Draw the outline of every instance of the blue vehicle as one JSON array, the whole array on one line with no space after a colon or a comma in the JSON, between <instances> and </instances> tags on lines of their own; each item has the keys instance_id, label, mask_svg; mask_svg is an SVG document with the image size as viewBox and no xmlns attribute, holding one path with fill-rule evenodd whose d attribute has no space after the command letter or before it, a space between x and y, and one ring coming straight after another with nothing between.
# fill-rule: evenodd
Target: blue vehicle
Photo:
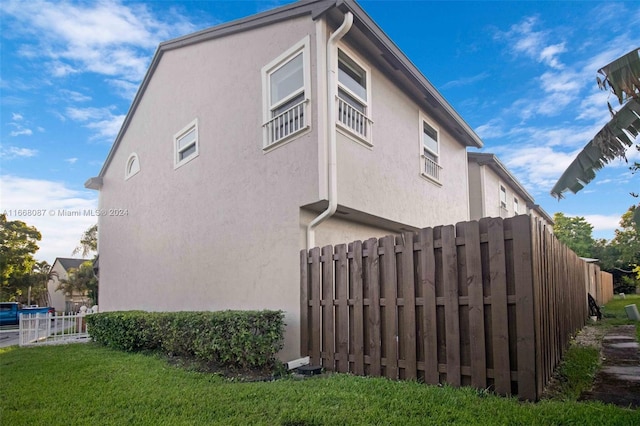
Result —
<instances>
[{"instance_id":1,"label":"blue vehicle","mask_svg":"<svg viewBox=\"0 0 640 426\"><path fill-rule=\"evenodd\" d=\"M35 314L40 313L45 314L49 313L53 315L55 314L55 309L51 307L25 307L23 308L21 304L17 302L0 302L0 325L17 325L19 322L19 316L23 314Z\"/></svg>"}]
</instances>

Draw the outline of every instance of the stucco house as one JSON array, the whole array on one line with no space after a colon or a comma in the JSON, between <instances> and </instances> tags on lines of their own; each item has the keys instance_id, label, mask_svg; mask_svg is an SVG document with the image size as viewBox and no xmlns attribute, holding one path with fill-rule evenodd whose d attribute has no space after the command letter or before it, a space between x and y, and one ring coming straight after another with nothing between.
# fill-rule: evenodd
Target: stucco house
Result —
<instances>
[{"instance_id":1,"label":"stucco house","mask_svg":"<svg viewBox=\"0 0 640 426\"><path fill-rule=\"evenodd\" d=\"M470 198L469 203L471 220L477 220L484 217L509 217L521 214L527 214L533 216L543 223L549 232L553 232L553 220L545 210L537 204L532 196L511 173L495 154L490 153L468 152L468 174Z\"/></svg>"},{"instance_id":2,"label":"stucco house","mask_svg":"<svg viewBox=\"0 0 640 426\"><path fill-rule=\"evenodd\" d=\"M88 179L86 186L100 191L100 301L101 311L141 309L156 311L243 309L280 309L286 312L287 329L282 359L299 357L299 253L302 248L347 242L470 219L467 148L482 148L481 139L355 1L305 0L160 44L119 133L98 176ZM524 207L528 200L518 194Z\"/></svg>"},{"instance_id":3,"label":"stucco house","mask_svg":"<svg viewBox=\"0 0 640 426\"><path fill-rule=\"evenodd\" d=\"M87 259L65 258L56 258L50 270L55 273L47 284L50 306L55 308L56 312L76 312L84 304L88 302L87 294L80 294L76 292L68 294L62 290L57 290L61 280L65 280L69 278L69 271L73 269L78 269L84 262L91 261Z\"/></svg>"}]
</instances>

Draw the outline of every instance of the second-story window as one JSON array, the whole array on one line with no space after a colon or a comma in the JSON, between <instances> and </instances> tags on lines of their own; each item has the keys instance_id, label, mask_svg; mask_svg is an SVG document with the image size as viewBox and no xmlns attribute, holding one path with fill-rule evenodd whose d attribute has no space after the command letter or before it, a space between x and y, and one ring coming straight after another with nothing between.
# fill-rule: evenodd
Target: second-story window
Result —
<instances>
[{"instance_id":1,"label":"second-story window","mask_svg":"<svg viewBox=\"0 0 640 426\"><path fill-rule=\"evenodd\" d=\"M440 173L442 168L440 164L440 147L438 131L423 119L421 119L421 128L422 132L421 136L422 146L422 174L437 181L440 181Z\"/></svg>"},{"instance_id":2,"label":"second-story window","mask_svg":"<svg viewBox=\"0 0 640 426\"><path fill-rule=\"evenodd\" d=\"M519 213L519 206L518 199L516 198L514 198L513 203L514 215L518 215Z\"/></svg>"},{"instance_id":3,"label":"second-story window","mask_svg":"<svg viewBox=\"0 0 640 426\"><path fill-rule=\"evenodd\" d=\"M338 123L344 128L366 142L370 143L371 133L370 106L370 73L364 65L357 62L341 49L338 49L338 88L337 92L338 102Z\"/></svg>"},{"instance_id":4,"label":"second-story window","mask_svg":"<svg viewBox=\"0 0 640 426\"><path fill-rule=\"evenodd\" d=\"M309 96L309 55L308 51L309 41L307 37L263 68L264 105L264 147L267 148L296 134L309 127L310 119L306 110Z\"/></svg>"},{"instance_id":5,"label":"second-story window","mask_svg":"<svg viewBox=\"0 0 640 426\"><path fill-rule=\"evenodd\" d=\"M502 185L500 185L500 206L501 208L506 210L507 206L507 195L506 188Z\"/></svg>"}]
</instances>

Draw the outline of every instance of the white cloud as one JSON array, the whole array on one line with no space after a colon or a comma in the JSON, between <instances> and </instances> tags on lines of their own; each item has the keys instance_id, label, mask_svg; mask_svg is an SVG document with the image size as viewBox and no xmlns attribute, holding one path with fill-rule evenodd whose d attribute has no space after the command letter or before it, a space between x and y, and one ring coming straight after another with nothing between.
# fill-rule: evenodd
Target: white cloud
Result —
<instances>
[{"instance_id":1,"label":"white cloud","mask_svg":"<svg viewBox=\"0 0 640 426\"><path fill-rule=\"evenodd\" d=\"M539 60L544 63L553 68L558 69L562 69L564 66L559 61L557 57L560 53L566 52L565 44L564 42L558 44L546 46L542 50L539 54Z\"/></svg>"},{"instance_id":2,"label":"white cloud","mask_svg":"<svg viewBox=\"0 0 640 426\"><path fill-rule=\"evenodd\" d=\"M45 57L50 60L47 72L55 77L63 77L71 73L90 72L116 77L137 84L143 77L154 50L160 42L195 30L195 26L184 17L172 11L161 18L154 16L147 5L139 3L124 4L116 0L77 3L65 2L8 0L0 6L5 19L13 32L22 35L28 35L32 44L25 43L20 49L21 55L31 58Z\"/></svg>"},{"instance_id":3,"label":"white cloud","mask_svg":"<svg viewBox=\"0 0 640 426\"><path fill-rule=\"evenodd\" d=\"M19 121L23 120L23 116L21 114L17 113L12 113L12 121Z\"/></svg>"},{"instance_id":4,"label":"white cloud","mask_svg":"<svg viewBox=\"0 0 640 426\"><path fill-rule=\"evenodd\" d=\"M61 96L66 100L74 102L87 102L92 100L92 98L79 92L66 89L61 89L60 92Z\"/></svg>"},{"instance_id":5,"label":"white cloud","mask_svg":"<svg viewBox=\"0 0 640 426\"><path fill-rule=\"evenodd\" d=\"M448 89L454 87L459 87L473 84L480 81L487 79L490 75L486 72L482 72L482 73L469 77L460 78L456 80L450 81L439 87L442 90Z\"/></svg>"},{"instance_id":6,"label":"white cloud","mask_svg":"<svg viewBox=\"0 0 640 426\"><path fill-rule=\"evenodd\" d=\"M66 159L64 161L72 165L76 163L78 160L78 158L74 157Z\"/></svg>"},{"instance_id":7,"label":"white cloud","mask_svg":"<svg viewBox=\"0 0 640 426\"><path fill-rule=\"evenodd\" d=\"M593 226L593 231L596 232L609 231L613 231L619 227L619 223L623 214L602 215L600 214L565 214L565 216L570 217L584 217L587 222Z\"/></svg>"},{"instance_id":8,"label":"white cloud","mask_svg":"<svg viewBox=\"0 0 640 426\"><path fill-rule=\"evenodd\" d=\"M20 128L22 129L11 131L10 134L13 137L24 135L30 136L33 133L31 129L25 128Z\"/></svg>"},{"instance_id":9,"label":"white cloud","mask_svg":"<svg viewBox=\"0 0 640 426\"><path fill-rule=\"evenodd\" d=\"M63 183L38 179L31 179L8 175L1 175L0 182L2 189L2 198L0 206L0 210L23 210L42 211L44 215L27 217L15 216L9 216L7 220L20 220L38 229L42 235L42 239L38 244L40 248L34 257L52 263L56 257L71 257L71 253L78 244L81 236L85 230L97 222L97 218L93 216L64 216L61 212L83 212L87 210L95 210L97 206L97 197L94 192L72 189Z\"/></svg>"},{"instance_id":10,"label":"white cloud","mask_svg":"<svg viewBox=\"0 0 640 426\"><path fill-rule=\"evenodd\" d=\"M14 158L27 158L32 157L37 155L38 151L34 149L22 148L12 146L8 147L3 147L0 153L0 157L6 160Z\"/></svg>"},{"instance_id":11,"label":"white cloud","mask_svg":"<svg viewBox=\"0 0 640 426\"><path fill-rule=\"evenodd\" d=\"M113 115L111 107L99 108L93 107L81 108L70 107L66 109L66 115L71 119L84 123L89 122L84 126L95 131L93 139L102 139L113 140L117 135L126 115Z\"/></svg>"}]
</instances>

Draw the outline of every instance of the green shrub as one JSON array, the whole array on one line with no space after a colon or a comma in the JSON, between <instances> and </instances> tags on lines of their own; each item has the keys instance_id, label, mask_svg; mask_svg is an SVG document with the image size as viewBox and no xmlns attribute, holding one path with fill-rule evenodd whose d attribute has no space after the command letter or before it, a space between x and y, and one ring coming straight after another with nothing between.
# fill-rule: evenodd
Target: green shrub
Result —
<instances>
[{"instance_id":1,"label":"green shrub","mask_svg":"<svg viewBox=\"0 0 640 426\"><path fill-rule=\"evenodd\" d=\"M88 330L93 340L106 346L126 351L157 350L169 355L191 357L208 362L213 362L226 366L249 368L263 368L273 366L276 353L282 348L284 325L282 311L259 311L180 312L164 313L136 311L112 312L100 313L87 316Z\"/></svg>"}]
</instances>

